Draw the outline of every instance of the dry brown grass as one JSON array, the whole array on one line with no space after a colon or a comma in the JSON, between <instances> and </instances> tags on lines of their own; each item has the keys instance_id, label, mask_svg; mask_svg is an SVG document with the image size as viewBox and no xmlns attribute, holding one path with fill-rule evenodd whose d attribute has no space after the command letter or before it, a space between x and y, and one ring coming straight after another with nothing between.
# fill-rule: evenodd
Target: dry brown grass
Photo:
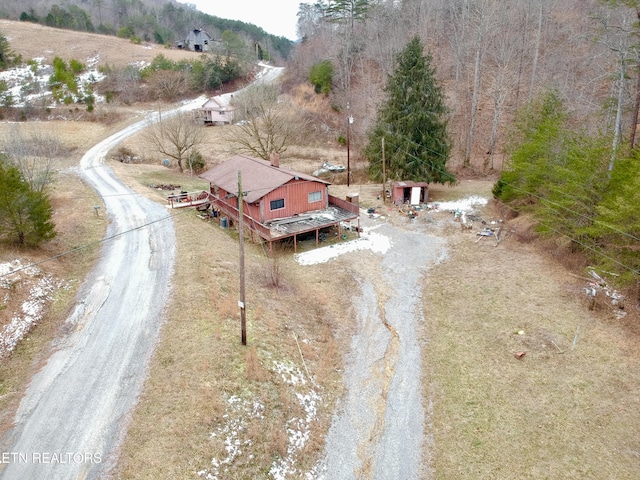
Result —
<instances>
[{"instance_id":1,"label":"dry brown grass","mask_svg":"<svg viewBox=\"0 0 640 480\"><path fill-rule=\"evenodd\" d=\"M328 269L321 267L324 273L300 267L289 256L280 258L282 281L290 288L277 290L264 280L272 261L260 245L247 242L246 247L247 289L247 327L248 347L241 346L238 304L238 252L236 235L220 228L217 223L201 221L191 211L174 218L179 244L174 284L174 297L143 395L134 415L115 475L121 478L191 478L197 470L210 468L212 458L224 459L226 455L222 436L210 436L234 414L228 402L231 395L262 402L266 408L263 418L247 418L245 432L252 443L234 463L234 478L261 478L273 459L287 451L288 439L286 424L293 416L301 415L300 406L291 389L274 370L274 362L289 362L304 371L302 360L323 392L323 400L307 454L319 452L330 420L333 405L341 392L339 343L348 344L349 337L334 338L345 327L335 328L349 309L348 298L331 294L335 284L327 281ZM140 191L158 199L163 195L145 186L171 175L170 182L184 184L194 179L155 165L126 165L112 162L118 173ZM348 271L330 274L335 278L341 278L343 285L349 285ZM255 457L251 462L248 458L249 452Z\"/></svg>"},{"instance_id":2,"label":"dry brown grass","mask_svg":"<svg viewBox=\"0 0 640 480\"><path fill-rule=\"evenodd\" d=\"M425 405L432 401L433 443L428 461L435 471L434 478L478 479L545 478L637 478L640 422L635 414L640 387L637 328L628 320L615 320L605 308L591 313L580 297L582 282L539 251L536 244L520 245L513 234L495 248L492 242L475 243L476 236L449 227L439 230L449 234L450 258L427 273L423 295L426 320L422 334ZM210 435L229 420L231 394L265 404L264 417L249 418L245 431L252 444L234 466L234 472L224 478L263 478L274 457L287 453L286 422L302 413L291 389L274 370L274 362L286 362L304 371L306 366L323 398L307 447L297 458L308 469L320 454L334 406L342 394L342 355L348 351L354 323L351 299L357 288L350 273L359 267L346 258L311 268L298 266L287 254L277 259L278 288L273 288L274 264L259 244L246 245L248 347L240 345L237 235L184 211L173 219L179 240L171 303L145 386L131 423L114 476L118 478L194 478L199 470L210 467L211 458L225 458L224 437ZM43 264L42 268L70 281L73 289L60 293L48 315L11 358L0 364L2 424L5 429L32 373L43 362L74 297L75 290L99 255L96 247ZM38 56L86 59L100 49L101 62L117 65L163 53L168 57L181 51L149 49L111 38L96 48L93 35L47 29L53 43L44 47L30 28L45 29L38 25L0 21L0 30L26 59ZM18 252L35 261L102 238L106 225L104 217L96 217L92 207L100 201L76 176L62 174L52 198L60 235L38 252ZM123 143L149 163L128 165L109 163L133 189L163 203L167 193L148 188L149 184L178 183L187 191L207 186L198 179L160 166L161 157L153 153L138 135ZM63 138L72 151L64 166L76 165L83 151L134 117L134 111L104 111L120 123L105 125L83 122L50 122L37 124ZM346 165L346 150L325 136L326 144L295 146L282 165L310 173L325 160ZM388 208L380 197L381 187L356 180L347 188L345 176L337 176L329 191L340 198L358 192L362 207ZM430 200L450 200L473 194L490 196L492 181L472 180L450 187L432 187ZM211 127L201 150L212 166L233 153L220 128ZM355 180L362 178L363 166L355 159L353 166ZM0 253L2 259L12 258L17 252L5 248ZM324 104L314 106L318 115L329 115ZM304 91L307 105L319 100ZM511 226L516 232L530 231L515 223ZM513 353L527 352L519 361Z\"/></svg>"},{"instance_id":3,"label":"dry brown grass","mask_svg":"<svg viewBox=\"0 0 640 480\"><path fill-rule=\"evenodd\" d=\"M619 472L618 478L632 478L634 455L640 448L635 442L634 391L638 391L637 340L624 323L590 313L579 300L580 284L564 270L541 255L534 246L522 246L512 236L495 248L491 242L474 243L475 237L450 228L451 258L431 271L425 283L424 301L427 318L424 333L425 396L434 400L432 416L435 442L431 456L437 478L604 478L606 470ZM307 469L321 453L333 406L342 393L342 354L347 351L353 326L350 296L338 293L355 289L348 258L310 268L297 266L288 255L278 257L276 265L259 244L246 244L248 289L247 308L249 346L241 347L237 295L237 236L186 211L174 219L178 237L178 253L172 302L145 388L137 407L114 475L123 478L192 478L198 470L209 468L212 458L225 458L224 438L210 435L228 420L230 395L261 401L267 408L263 418L250 418L245 426L254 459L234 462L235 476L261 478L275 456L281 456L287 447L286 421L302 413L293 393L274 370L274 361L287 361L304 371L303 364L321 388L323 402L308 445L298 458ZM51 252L74 244L71 238L91 238L94 227L105 228L90 207L97 201L75 176L61 176L54 200L65 235L49 247ZM59 305L57 317L44 323L0 372L9 394L2 398L4 415L16 406L21 389L56 331L72 293ZM206 187L200 180L154 164L110 164L135 190L163 203L167 192L150 189L149 184L178 183L188 190ZM450 200L473 194L488 196L492 182L465 181L454 187L432 187L430 200ZM331 185L331 193L340 197L357 192L362 205L383 208L379 185ZM79 280L95 260L96 251L87 251L77 258L59 261L60 274ZM269 279L275 265L282 288L275 289ZM581 328L574 351L570 349L578 324ZM512 356L517 351L527 351L522 361ZM94 133L97 138L106 132L100 127Z\"/></svg>"},{"instance_id":4,"label":"dry brown grass","mask_svg":"<svg viewBox=\"0 0 640 480\"><path fill-rule=\"evenodd\" d=\"M434 400L433 421L435 443L432 462L437 478L600 478L615 467L619 478L632 478L634 452L640 451L633 439L638 426L630 414L640 381L635 374L638 344L624 324L594 316L579 299L580 285L568 273L540 255L535 246L520 245L514 240L532 225L518 218L510 227L518 232L496 248L489 242L475 244L475 237L451 228L451 258L429 274L424 295L428 321L425 330L425 396ZM210 437L229 415L229 395L262 401L268 410L262 418L249 418L246 428L254 461L238 460L234 465L238 476L260 477L274 457L287 451L286 421L302 412L290 389L274 371L274 361L286 361L301 368L304 364L322 390L323 404L301 463L309 468L321 452L333 407L341 394L341 354L347 351L352 328L350 296L336 294L355 287L347 259L310 269L297 266L287 254L271 260L259 244L247 244L248 289L247 308L249 347L241 347L237 297L237 236L186 211L175 218L179 247L172 304L144 391L136 409L115 475L125 478L191 478L195 472L209 467L212 458L225 458L223 437ZM92 206L99 200L75 176L61 174L53 199L63 235L47 246L43 256L77 245L78 238L95 238L104 229L104 218L95 219ZM1 398L5 422L19 399L19 393L63 319L73 291L57 302L53 312L0 370L6 395ZM150 184L177 183L187 190L207 187L205 182L163 167L137 135L125 141L125 146L146 153L148 164L109 164L137 191L163 203L167 193L149 188ZM75 149L67 165L76 164L83 150L116 128L90 124L54 122L44 125ZM49 268L78 283L97 257L97 248L62 258ZM490 196L492 181L463 181L454 187L432 187L429 200L450 200L473 194ZM363 207L387 208L380 197L380 184L332 184L330 193L342 198L357 192ZM203 154L213 162L222 161L227 153L221 128L209 128ZM342 154L304 146L304 155L291 161L292 168L313 170L318 159ZM570 349L578 324L581 328L575 350ZM527 351L522 361L512 356L517 351ZM74 127L84 125L81 136ZM273 275L281 288L274 288Z\"/></svg>"},{"instance_id":5,"label":"dry brown grass","mask_svg":"<svg viewBox=\"0 0 640 480\"><path fill-rule=\"evenodd\" d=\"M187 58L195 58L198 54L186 50L168 49L160 45L148 43L137 45L128 40L110 36L52 28L33 23L11 21L0 18L0 33L8 40L12 50L17 54L22 55L24 61L36 58L43 58L45 63L51 64L54 57L58 56L67 62L73 58L84 63L89 59L99 55L99 65L107 65L122 67L134 62L151 62L157 55L161 54L170 59L175 61Z\"/></svg>"},{"instance_id":6,"label":"dry brown grass","mask_svg":"<svg viewBox=\"0 0 640 480\"><path fill-rule=\"evenodd\" d=\"M452 240L450 258L431 272L424 293L427 320L423 335L430 348L424 350L425 396L433 400L432 416L434 441L431 453L435 478L480 479L557 478L637 478L640 443L637 439L637 392L640 388L638 369L638 339L607 309L596 315L588 311L581 294L582 281L531 246L517 243L514 236L495 247L493 242L475 243L475 237L460 236ZM519 352L526 352L521 360L513 355Z\"/></svg>"}]
</instances>

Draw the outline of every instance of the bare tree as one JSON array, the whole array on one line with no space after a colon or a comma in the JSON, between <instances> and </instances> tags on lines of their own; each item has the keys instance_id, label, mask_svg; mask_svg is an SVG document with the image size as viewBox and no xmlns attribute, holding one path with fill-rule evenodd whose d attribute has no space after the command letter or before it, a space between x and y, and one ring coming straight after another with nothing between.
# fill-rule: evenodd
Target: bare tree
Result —
<instances>
[{"instance_id":1,"label":"bare tree","mask_svg":"<svg viewBox=\"0 0 640 480\"><path fill-rule=\"evenodd\" d=\"M150 89L155 96L169 101L173 101L185 95L185 93L189 91L189 82L187 72L168 70L160 70L153 73L149 80Z\"/></svg>"},{"instance_id":2,"label":"bare tree","mask_svg":"<svg viewBox=\"0 0 640 480\"><path fill-rule=\"evenodd\" d=\"M202 143L204 136L204 129L200 124L196 123L191 115L186 113L181 112L168 117L160 116L160 121L152 125L145 129L143 135L155 148L160 153L173 159L177 162L180 172L183 172L183 160L187 158L190 151Z\"/></svg>"},{"instance_id":3,"label":"bare tree","mask_svg":"<svg viewBox=\"0 0 640 480\"><path fill-rule=\"evenodd\" d=\"M304 126L301 121L293 119L285 103L278 101L277 87L272 85L258 85L249 89L234 99L234 104L241 120L235 127L229 130L228 139L242 152L264 159L268 161L273 153L281 155L285 153L297 131Z\"/></svg>"},{"instance_id":4,"label":"bare tree","mask_svg":"<svg viewBox=\"0 0 640 480\"><path fill-rule=\"evenodd\" d=\"M43 193L53 181L57 160L64 150L59 140L51 134L38 129L28 129L14 123L3 139L2 149L9 159L10 163L17 167L22 177L30 186L32 190Z\"/></svg>"},{"instance_id":5,"label":"bare tree","mask_svg":"<svg viewBox=\"0 0 640 480\"><path fill-rule=\"evenodd\" d=\"M472 90L471 107L469 116L470 120L467 136L466 147L464 159L464 166L469 167L473 148L476 120L480 91L481 70L483 59L487 46L486 44L488 35L492 29L493 19L495 11L490 2L485 0L480 0L473 6L475 7L471 13L471 24L474 29L473 42L475 51L474 60L473 86Z\"/></svg>"},{"instance_id":6,"label":"bare tree","mask_svg":"<svg viewBox=\"0 0 640 480\"><path fill-rule=\"evenodd\" d=\"M512 69L517 47L517 32L509 27L511 19L503 9L497 12L498 17L495 31L499 33L490 36L488 54L489 59L487 67L489 71L488 75L491 79L488 93L493 101L493 115L491 132L488 149L488 165L490 170L494 170L494 161L501 117L508 94L514 90L515 81ZM487 165L485 160L485 169Z\"/></svg>"},{"instance_id":7,"label":"bare tree","mask_svg":"<svg viewBox=\"0 0 640 480\"><path fill-rule=\"evenodd\" d=\"M622 133L622 115L624 104L627 80L627 68L630 63L637 64L640 57L640 53L635 42L635 30L630 18L626 13L618 9L609 9L600 11L596 17L599 27L599 34L596 40L614 53L617 63L617 78L616 111L614 125L614 131L611 156L608 170L613 170L616 156Z\"/></svg>"}]
</instances>

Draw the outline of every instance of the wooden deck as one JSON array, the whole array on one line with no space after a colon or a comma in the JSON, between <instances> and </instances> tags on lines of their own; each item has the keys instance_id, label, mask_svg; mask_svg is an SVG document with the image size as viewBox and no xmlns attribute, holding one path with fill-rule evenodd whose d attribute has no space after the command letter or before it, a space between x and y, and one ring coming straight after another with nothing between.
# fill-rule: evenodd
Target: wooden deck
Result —
<instances>
[{"instance_id":1,"label":"wooden deck","mask_svg":"<svg viewBox=\"0 0 640 480\"><path fill-rule=\"evenodd\" d=\"M202 190L194 192L182 192L178 194L169 195L167 198L168 204L168 208L177 208L194 207L203 205L209 202L209 192Z\"/></svg>"},{"instance_id":2,"label":"wooden deck","mask_svg":"<svg viewBox=\"0 0 640 480\"><path fill-rule=\"evenodd\" d=\"M329 208L321 210L310 211L300 215L276 220L263 224L243 212L243 219L245 227L269 243L271 251L273 242L293 237L295 251L297 247L297 236L311 232L316 232L316 245L319 241L319 233L321 229L337 226L340 233L342 223L357 221L357 229L359 233L359 206L329 195ZM239 211L214 195L209 194L209 204L217 211L218 219L225 215L233 222L237 222L239 217Z\"/></svg>"}]
</instances>

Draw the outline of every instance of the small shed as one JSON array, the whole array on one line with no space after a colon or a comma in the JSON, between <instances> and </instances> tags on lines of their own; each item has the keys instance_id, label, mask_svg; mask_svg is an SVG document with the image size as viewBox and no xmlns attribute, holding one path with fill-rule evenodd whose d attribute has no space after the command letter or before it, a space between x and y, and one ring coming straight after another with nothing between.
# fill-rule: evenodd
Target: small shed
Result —
<instances>
[{"instance_id":1,"label":"small shed","mask_svg":"<svg viewBox=\"0 0 640 480\"><path fill-rule=\"evenodd\" d=\"M234 120L234 115L235 107L230 106L222 97L217 96L211 98L204 103L200 109L197 109L197 117L203 121L205 125L217 125L232 124Z\"/></svg>"},{"instance_id":2,"label":"small shed","mask_svg":"<svg viewBox=\"0 0 640 480\"><path fill-rule=\"evenodd\" d=\"M176 42L176 46L182 49L186 49L197 52L206 52L211 50L213 39L208 33L200 29L194 29L188 34L184 40L180 42Z\"/></svg>"},{"instance_id":3,"label":"small shed","mask_svg":"<svg viewBox=\"0 0 640 480\"><path fill-rule=\"evenodd\" d=\"M428 188L429 184L426 182L404 181L395 181L391 183L391 198L393 203L397 205L405 204L416 205L427 203L428 193Z\"/></svg>"}]
</instances>

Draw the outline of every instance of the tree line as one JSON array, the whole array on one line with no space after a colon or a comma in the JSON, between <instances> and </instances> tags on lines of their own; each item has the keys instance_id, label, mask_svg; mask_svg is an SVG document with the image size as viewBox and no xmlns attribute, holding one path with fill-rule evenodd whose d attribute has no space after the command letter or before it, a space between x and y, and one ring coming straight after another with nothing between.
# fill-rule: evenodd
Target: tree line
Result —
<instances>
[{"instance_id":1,"label":"tree line","mask_svg":"<svg viewBox=\"0 0 640 480\"><path fill-rule=\"evenodd\" d=\"M379 182L386 159L387 175L400 175L405 179L441 182L456 181L453 175L486 174L499 177L493 193L513 215L530 214L538 223L538 233L568 239L570 248L584 253L592 265L615 274L625 285L636 285L640 276L640 211L638 154L634 142L640 102L640 2L636 0L597 0L556 2L549 0L443 0L394 2L325 0L300 5L298 26L302 39L293 56L293 71L313 84L318 94L324 94L346 119L338 129L352 128L352 138L368 164L370 177ZM639 81L629 81L634 73Z\"/></svg>"},{"instance_id":2,"label":"tree line","mask_svg":"<svg viewBox=\"0 0 640 480\"><path fill-rule=\"evenodd\" d=\"M36 23L52 27L118 36L138 41L152 42L165 45L172 45L184 39L188 32L196 28L204 29L215 39L220 40L224 31L231 31L242 37L245 43L252 46L256 43L274 59L287 59L293 46L292 40L269 34L255 25L235 20L225 19L199 12L194 6L187 4L147 0L102 0L67 2L63 5L59 4L46 5L50 2L32 2L28 0L15 6L0 7L0 16L10 19Z\"/></svg>"}]
</instances>

